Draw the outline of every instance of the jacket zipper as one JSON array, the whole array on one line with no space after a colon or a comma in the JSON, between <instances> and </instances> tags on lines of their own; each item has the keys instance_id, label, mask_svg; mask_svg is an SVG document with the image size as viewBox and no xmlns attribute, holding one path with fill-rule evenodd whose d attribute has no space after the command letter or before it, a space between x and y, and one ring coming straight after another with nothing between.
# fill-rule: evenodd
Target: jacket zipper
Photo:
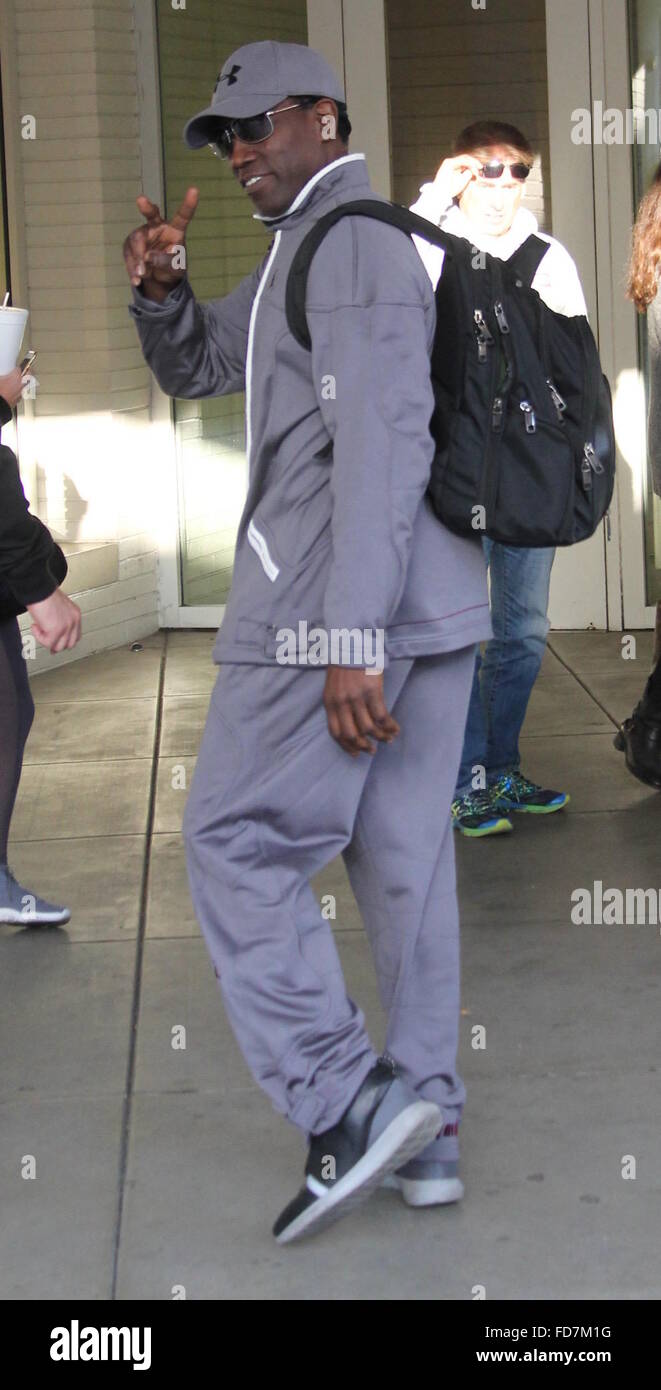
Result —
<instances>
[{"instance_id":1,"label":"jacket zipper","mask_svg":"<svg viewBox=\"0 0 661 1390\"><path fill-rule=\"evenodd\" d=\"M252 307L249 323L248 338L246 356L246 372L245 376L246 390L245 412L246 428L246 456L248 468L248 476L250 477L252 439L251 418L252 382L253 349L256 317L260 299L277 252L282 233L279 229L275 234L271 251L264 268Z\"/></svg>"}]
</instances>

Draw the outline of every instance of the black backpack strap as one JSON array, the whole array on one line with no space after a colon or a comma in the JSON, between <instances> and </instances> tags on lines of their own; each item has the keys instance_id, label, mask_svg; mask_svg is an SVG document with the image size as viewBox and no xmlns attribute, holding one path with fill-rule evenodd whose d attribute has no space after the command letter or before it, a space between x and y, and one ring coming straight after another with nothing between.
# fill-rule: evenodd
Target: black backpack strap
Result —
<instances>
[{"instance_id":1,"label":"black backpack strap","mask_svg":"<svg viewBox=\"0 0 661 1390\"><path fill-rule=\"evenodd\" d=\"M311 344L305 311L307 283L311 262L320 244L332 226L345 216L362 215L399 228L409 234L416 234L441 247L452 255L458 239L443 231L430 221L399 205L376 199L363 199L342 204L320 218L305 236L297 249L292 261L286 285L285 306L288 327L299 344L309 351Z\"/></svg>"},{"instance_id":2,"label":"black backpack strap","mask_svg":"<svg viewBox=\"0 0 661 1390\"><path fill-rule=\"evenodd\" d=\"M513 254L507 261L508 266L527 287L531 286L542 260L550 248L550 244L532 233Z\"/></svg>"}]
</instances>

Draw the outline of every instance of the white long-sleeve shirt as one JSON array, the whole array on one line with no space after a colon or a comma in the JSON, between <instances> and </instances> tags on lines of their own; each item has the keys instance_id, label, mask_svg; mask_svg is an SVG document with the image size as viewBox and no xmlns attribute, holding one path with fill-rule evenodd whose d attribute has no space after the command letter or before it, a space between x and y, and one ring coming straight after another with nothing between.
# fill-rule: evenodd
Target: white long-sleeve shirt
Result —
<instances>
[{"instance_id":1,"label":"white long-sleeve shirt","mask_svg":"<svg viewBox=\"0 0 661 1390\"><path fill-rule=\"evenodd\" d=\"M419 198L410 209L450 233L468 239L477 249L507 260L532 233L549 243L549 248L538 268L532 286L551 310L568 316L587 315L587 309L576 265L569 253L558 240L539 231L537 219L528 209L519 206L508 233L495 237L477 232L475 226L462 212L458 205L446 201L435 183L422 184ZM445 252L441 248L430 244L422 238L414 236L414 241L435 289L442 271Z\"/></svg>"}]
</instances>

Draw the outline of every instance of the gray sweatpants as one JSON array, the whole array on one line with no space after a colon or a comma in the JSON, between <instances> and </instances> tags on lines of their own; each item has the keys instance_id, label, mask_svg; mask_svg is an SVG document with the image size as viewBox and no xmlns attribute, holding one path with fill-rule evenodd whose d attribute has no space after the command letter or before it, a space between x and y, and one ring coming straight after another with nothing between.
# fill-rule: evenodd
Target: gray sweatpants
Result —
<instances>
[{"instance_id":1,"label":"gray sweatpants","mask_svg":"<svg viewBox=\"0 0 661 1390\"><path fill-rule=\"evenodd\" d=\"M283 666L229 665L219 668L183 824L193 904L219 980L229 1019L248 1065L276 1108L307 1133L320 1133L338 1121L376 1059L360 1009L348 997L330 925L308 880L342 851L371 947L387 1022L385 1047L420 1094L441 1106L447 1125L458 1121L466 1093L455 1069L459 1006L459 949L453 837L449 813L460 757L476 650L474 645L449 654L393 661L383 675L386 703L402 728L394 742L352 760L329 735L322 699L326 670ZM451 1157L455 1141L442 1141L438 1156Z\"/></svg>"}]
</instances>

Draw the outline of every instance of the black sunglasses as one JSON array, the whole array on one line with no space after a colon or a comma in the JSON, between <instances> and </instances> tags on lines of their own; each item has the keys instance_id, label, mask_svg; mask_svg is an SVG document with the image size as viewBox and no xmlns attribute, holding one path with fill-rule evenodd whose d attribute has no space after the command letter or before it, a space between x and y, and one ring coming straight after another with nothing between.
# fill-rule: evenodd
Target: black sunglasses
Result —
<instances>
[{"instance_id":1,"label":"black sunglasses","mask_svg":"<svg viewBox=\"0 0 661 1390\"><path fill-rule=\"evenodd\" d=\"M507 165L499 161L491 161L482 165L480 171L480 177L487 179L496 179L500 178L506 168L509 169L510 176L517 181L524 182L528 177L531 171L532 166L522 162L515 162Z\"/></svg>"},{"instance_id":2,"label":"black sunglasses","mask_svg":"<svg viewBox=\"0 0 661 1390\"><path fill-rule=\"evenodd\" d=\"M253 116L237 119L219 128L216 139L208 142L214 153L220 158L227 159L231 153L235 138L250 144L259 143L269 138L274 132L273 117L294 109L298 109L303 103L299 102L288 106L266 111Z\"/></svg>"}]
</instances>

